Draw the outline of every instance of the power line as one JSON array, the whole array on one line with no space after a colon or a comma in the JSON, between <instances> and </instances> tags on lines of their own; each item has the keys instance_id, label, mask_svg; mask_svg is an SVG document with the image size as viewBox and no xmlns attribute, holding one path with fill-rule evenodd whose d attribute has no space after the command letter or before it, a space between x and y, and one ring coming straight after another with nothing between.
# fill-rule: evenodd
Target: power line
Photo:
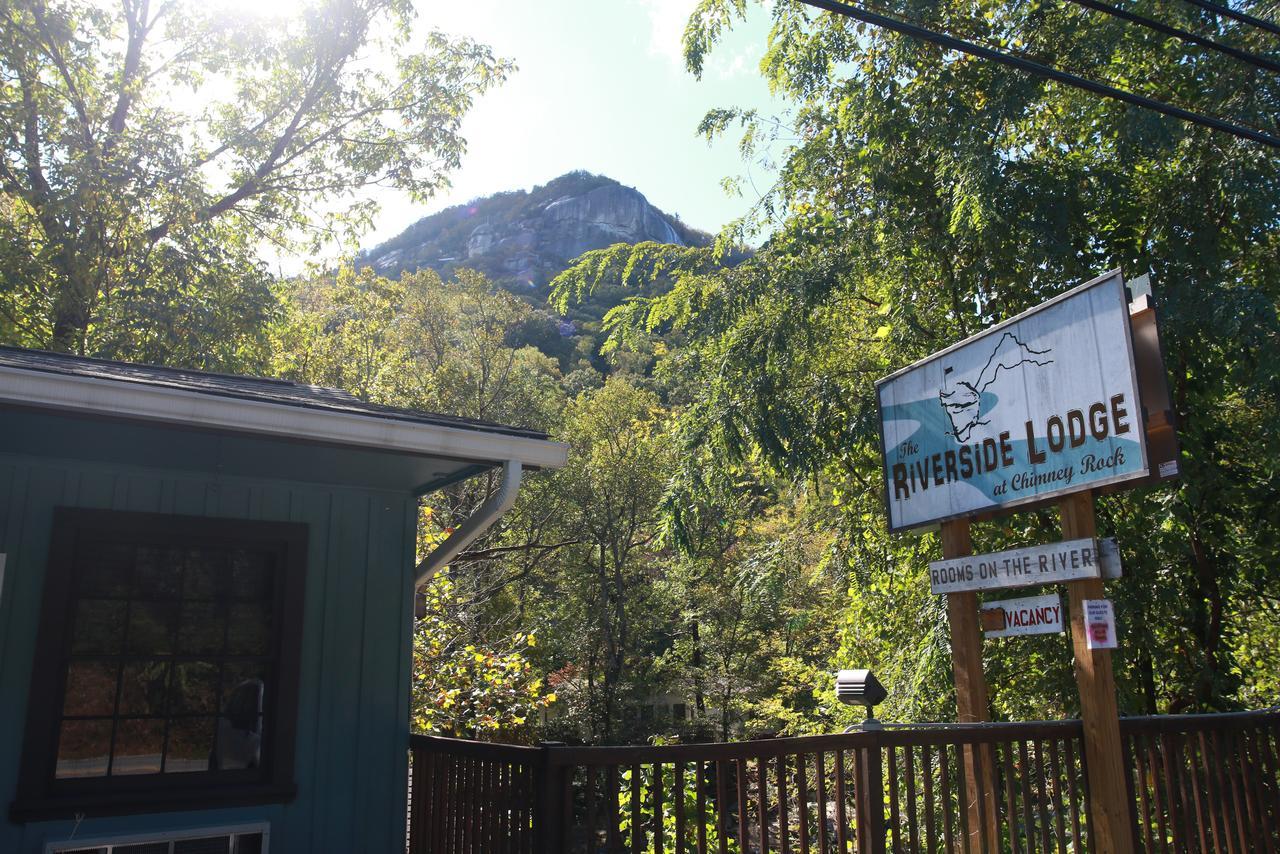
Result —
<instances>
[{"instance_id":1,"label":"power line","mask_svg":"<svg viewBox=\"0 0 1280 854\"><path fill-rule=\"evenodd\" d=\"M1167 24L1158 20L1132 12L1099 0L1067 0L1078 5L1104 13L1172 37L1229 55L1243 62L1271 71L1280 72L1280 62L1268 58L1251 52L1245 51L1187 30Z\"/></svg>"},{"instance_id":2,"label":"power line","mask_svg":"<svg viewBox=\"0 0 1280 854\"><path fill-rule=\"evenodd\" d=\"M1267 31L1280 36L1280 25L1271 22L1233 9L1227 6L1205 0L1185 0L1187 2L1222 16L1230 17L1236 20Z\"/></svg>"},{"instance_id":3,"label":"power line","mask_svg":"<svg viewBox=\"0 0 1280 854\"><path fill-rule=\"evenodd\" d=\"M835 0L800 0L807 5L939 45L945 48L986 59L1096 94L1186 121L1215 129L1274 148L1280 148L1280 137L1272 134L1205 114L1195 112L1061 70L1057 68L940 33L911 22L875 13L857 6Z\"/></svg>"}]
</instances>

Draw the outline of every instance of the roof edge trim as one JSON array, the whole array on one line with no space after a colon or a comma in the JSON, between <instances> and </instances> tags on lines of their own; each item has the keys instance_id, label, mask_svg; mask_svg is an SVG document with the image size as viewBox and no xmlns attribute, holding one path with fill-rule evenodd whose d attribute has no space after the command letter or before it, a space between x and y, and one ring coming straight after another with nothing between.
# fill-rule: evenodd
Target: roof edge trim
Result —
<instances>
[{"instance_id":1,"label":"roof edge trim","mask_svg":"<svg viewBox=\"0 0 1280 854\"><path fill-rule=\"evenodd\" d=\"M495 432L413 422L231 397L138 383L0 366L0 400L50 409L241 432L302 441L356 446L404 453L495 463L516 460L528 468L560 468L566 464L568 446L562 443Z\"/></svg>"}]
</instances>

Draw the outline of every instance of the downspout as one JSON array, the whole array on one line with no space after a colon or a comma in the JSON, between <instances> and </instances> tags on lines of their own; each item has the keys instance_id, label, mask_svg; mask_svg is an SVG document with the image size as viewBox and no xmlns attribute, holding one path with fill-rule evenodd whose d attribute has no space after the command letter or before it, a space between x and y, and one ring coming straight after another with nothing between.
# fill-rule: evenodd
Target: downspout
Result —
<instances>
[{"instance_id":1,"label":"downspout","mask_svg":"<svg viewBox=\"0 0 1280 854\"><path fill-rule=\"evenodd\" d=\"M464 549L488 530L514 503L521 485L522 465L519 460L507 460L503 465L502 479L499 489L427 556L417 567L415 581L415 590L419 589L429 581Z\"/></svg>"}]
</instances>

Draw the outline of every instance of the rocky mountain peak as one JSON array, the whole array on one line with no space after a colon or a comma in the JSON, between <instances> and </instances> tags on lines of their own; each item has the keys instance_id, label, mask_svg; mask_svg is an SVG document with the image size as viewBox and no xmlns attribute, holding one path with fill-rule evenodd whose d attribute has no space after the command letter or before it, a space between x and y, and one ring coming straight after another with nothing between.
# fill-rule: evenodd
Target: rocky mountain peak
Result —
<instances>
[{"instance_id":1,"label":"rocky mountain peak","mask_svg":"<svg viewBox=\"0 0 1280 854\"><path fill-rule=\"evenodd\" d=\"M464 266L480 270L496 281L514 289L540 289L581 253L619 243L659 242L680 245L705 245L710 238L651 205L642 193L606 177L574 171L527 192L501 193L448 209L418 221L401 234L363 254L359 263L369 265L385 276L429 267L446 275L454 268Z\"/></svg>"}]
</instances>

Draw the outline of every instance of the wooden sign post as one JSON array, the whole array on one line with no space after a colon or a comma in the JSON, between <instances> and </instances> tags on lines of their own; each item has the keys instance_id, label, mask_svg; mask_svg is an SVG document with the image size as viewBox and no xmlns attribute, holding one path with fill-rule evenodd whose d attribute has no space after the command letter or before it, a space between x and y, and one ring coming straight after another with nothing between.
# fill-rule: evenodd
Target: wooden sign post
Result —
<instances>
[{"instance_id":1,"label":"wooden sign post","mask_svg":"<svg viewBox=\"0 0 1280 854\"><path fill-rule=\"evenodd\" d=\"M957 721L964 724L989 721L989 698L982 662L982 640L977 592L968 591L947 594L953 668L957 698ZM970 840L973 850L981 850L981 839L998 840L994 768L994 755L989 745L966 745L963 749L964 778ZM969 520L954 520L941 525L943 558L956 558L972 554Z\"/></svg>"},{"instance_id":2,"label":"wooden sign post","mask_svg":"<svg viewBox=\"0 0 1280 854\"><path fill-rule=\"evenodd\" d=\"M1133 838L1129 820L1129 804L1115 684L1110 649L1088 649L1083 600L1104 598L1103 579L1095 578L1068 582L1074 666L1080 698L1094 850L1126 854L1133 852ZM1063 539L1097 536L1093 491L1086 491L1066 497L1059 504Z\"/></svg>"}]
</instances>

